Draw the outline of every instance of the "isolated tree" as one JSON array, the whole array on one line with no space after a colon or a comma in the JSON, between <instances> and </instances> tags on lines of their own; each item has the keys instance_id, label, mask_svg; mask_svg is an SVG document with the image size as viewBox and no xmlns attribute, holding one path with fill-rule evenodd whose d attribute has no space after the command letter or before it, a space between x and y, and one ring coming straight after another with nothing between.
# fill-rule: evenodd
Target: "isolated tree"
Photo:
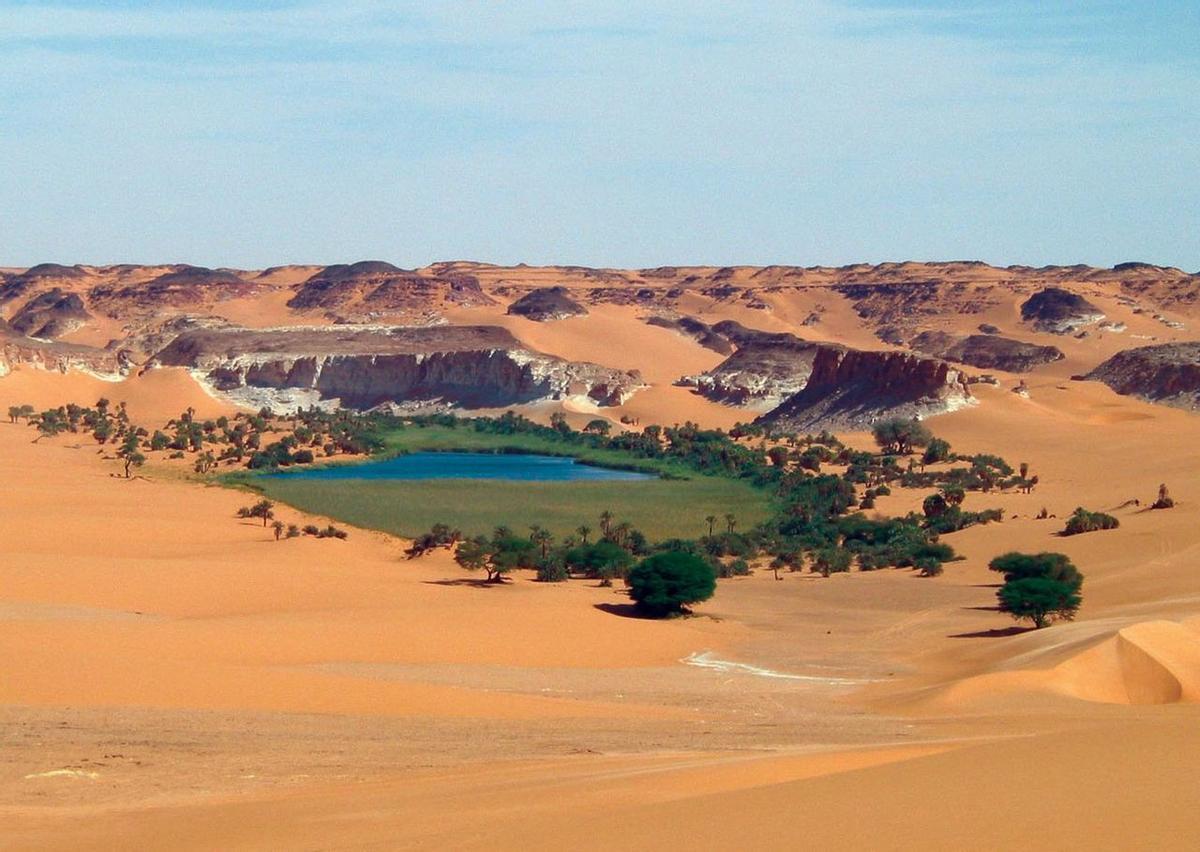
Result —
<instances>
[{"instance_id":1,"label":"isolated tree","mask_svg":"<svg viewBox=\"0 0 1200 852\"><path fill-rule=\"evenodd\" d=\"M583 430L585 432L602 436L608 435L611 429L611 424L606 420L597 418L592 420L586 424Z\"/></svg>"},{"instance_id":2,"label":"isolated tree","mask_svg":"<svg viewBox=\"0 0 1200 852\"><path fill-rule=\"evenodd\" d=\"M717 519L716 515L707 515L705 520L708 526L708 535L710 538L713 534L714 526Z\"/></svg>"},{"instance_id":3,"label":"isolated tree","mask_svg":"<svg viewBox=\"0 0 1200 852\"><path fill-rule=\"evenodd\" d=\"M611 525L614 515L610 510L604 510L599 517L601 530L604 537L609 537Z\"/></svg>"},{"instance_id":4,"label":"isolated tree","mask_svg":"<svg viewBox=\"0 0 1200 852\"><path fill-rule=\"evenodd\" d=\"M775 446L768 450L767 455L772 464L777 468L781 468L785 467L790 456L790 452L786 447L780 446Z\"/></svg>"},{"instance_id":5,"label":"isolated tree","mask_svg":"<svg viewBox=\"0 0 1200 852\"><path fill-rule=\"evenodd\" d=\"M1026 554L1011 552L995 558L989 564L990 569L1005 574L1005 583L997 593L1001 611L1010 613L1017 620L1029 618L1039 630L1056 619L1071 620L1081 604L1082 575L1066 555L1059 553Z\"/></svg>"},{"instance_id":6,"label":"isolated tree","mask_svg":"<svg viewBox=\"0 0 1200 852\"><path fill-rule=\"evenodd\" d=\"M1081 605L1081 597L1077 588L1068 583L1046 577L1029 577L1007 582L997 593L1001 611L1009 613L1016 619L1031 619L1036 629L1042 629L1054 620L1072 620Z\"/></svg>"},{"instance_id":7,"label":"isolated tree","mask_svg":"<svg viewBox=\"0 0 1200 852\"><path fill-rule=\"evenodd\" d=\"M137 451L124 455L124 472L127 479L131 478L131 467L141 467L146 461L146 457L141 453Z\"/></svg>"},{"instance_id":8,"label":"isolated tree","mask_svg":"<svg viewBox=\"0 0 1200 852\"><path fill-rule=\"evenodd\" d=\"M737 524L736 516L728 512L724 517L726 522L728 533L732 534Z\"/></svg>"},{"instance_id":9,"label":"isolated tree","mask_svg":"<svg viewBox=\"0 0 1200 852\"><path fill-rule=\"evenodd\" d=\"M647 558L633 568L628 578L630 594L640 611L652 617L662 617L687 611L687 605L710 599L716 588L715 575L710 565L698 556L682 551L668 551Z\"/></svg>"},{"instance_id":10,"label":"isolated tree","mask_svg":"<svg viewBox=\"0 0 1200 852\"><path fill-rule=\"evenodd\" d=\"M272 525L276 541L280 540L287 526L280 520L275 520Z\"/></svg>"},{"instance_id":11,"label":"isolated tree","mask_svg":"<svg viewBox=\"0 0 1200 852\"><path fill-rule=\"evenodd\" d=\"M876 423L872 430L874 439L884 453L896 455L906 455L911 453L915 447L925 447L934 439L928 428L915 419L890 418Z\"/></svg>"}]
</instances>

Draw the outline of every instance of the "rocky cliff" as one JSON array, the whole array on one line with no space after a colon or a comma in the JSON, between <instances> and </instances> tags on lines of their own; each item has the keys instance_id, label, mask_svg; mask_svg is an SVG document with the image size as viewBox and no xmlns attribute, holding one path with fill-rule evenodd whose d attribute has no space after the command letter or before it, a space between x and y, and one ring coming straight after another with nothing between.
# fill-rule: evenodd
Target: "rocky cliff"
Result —
<instances>
[{"instance_id":1,"label":"rocky cliff","mask_svg":"<svg viewBox=\"0 0 1200 852\"><path fill-rule=\"evenodd\" d=\"M385 403L435 403L474 408L495 407L582 395L601 405L619 405L642 385L638 373L618 371L593 364L570 362L525 348L503 328L483 326L427 328L349 327L322 329L249 330L233 328L188 330L182 333L153 359L159 364L188 367L215 388L242 400L281 407L339 399L344 406L365 409Z\"/></svg>"},{"instance_id":2,"label":"rocky cliff","mask_svg":"<svg viewBox=\"0 0 1200 852\"><path fill-rule=\"evenodd\" d=\"M1136 396L1145 400L1193 410L1200 409L1200 341L1142 347L1123 351L1105 361L1087 375L1085 379L1102 381L1119 394Z\"/></svg>"},{"instance_id":3,"label":"rocky cliff","mask_svg":"<svg viewBox=\"0 0 1200 852\"><path fill-rule=\"evenodd\" d=\"M949 411L970 403L972 398L964 375L947 363L903 352L862 351L819 345L806 386L773 410L759 418L759 422L799 431L815 428L863 428L886 416L922 417Z\"/></svg>"}]
</instances>

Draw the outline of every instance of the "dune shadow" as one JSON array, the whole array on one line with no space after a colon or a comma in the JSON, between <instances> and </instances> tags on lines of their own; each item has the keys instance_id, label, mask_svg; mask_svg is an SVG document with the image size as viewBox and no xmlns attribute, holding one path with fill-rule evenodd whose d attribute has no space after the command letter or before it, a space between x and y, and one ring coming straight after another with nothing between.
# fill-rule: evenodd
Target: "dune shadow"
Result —
<instances>
[{"instance_id":1,"label":"dune shadow","mask_svg":"<svg viewBox=\"0 0 1200 852\"><path fill-rule=\"evenodd\" d=\"M1028 632L1035 629L1031 627L1013 626L1012 627L1000 628L955 634L951 634L946 638L1000 638L1017 635Z\"/></svg>"},{"instance_id":2,"label":"dune shadow","mask_svg":"<svg viewBox=\"0 0 1200 852\"><path fill-rule=\"evenodd\" d=\"M597 603L592 606L596 609L611 614L627 618L644 619L649 618L645 614L641 613L634 604Z\"/></svg>"},{"instance_id":3,"label":"dune shadow","mask_svg":"<svg viewBox=\"0 0 1200 852\"><path fill-rule=\"evenodd\" d=\"M448 579L422 581L424 584L451 587L466 587L482 589L494 588L500 586L507 585L503 581L499 583L491 582L485 579L466 578Z\"/></svg>"}]
</instances>

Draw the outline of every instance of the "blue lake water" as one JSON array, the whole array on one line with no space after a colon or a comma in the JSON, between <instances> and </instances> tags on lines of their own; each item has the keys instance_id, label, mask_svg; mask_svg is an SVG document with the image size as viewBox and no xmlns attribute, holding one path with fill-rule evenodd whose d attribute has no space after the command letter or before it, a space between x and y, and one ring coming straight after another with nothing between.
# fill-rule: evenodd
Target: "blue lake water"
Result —
<instances>
[{"instance_id":1,"label":"blue lake water","mask_svg":"<svg viewBox=\"0 0 1200 852\"><path fill-rule=\"evenodd\" d=\"M271 475L294 478L330 480L419 480L460 478L465 479L493 479L527 481L628 481L654 479L653 475L591 466L578 463L575 459L542 455L447 452L418 452L373 462L298 469Z\"/></svg>"}]
</instances>

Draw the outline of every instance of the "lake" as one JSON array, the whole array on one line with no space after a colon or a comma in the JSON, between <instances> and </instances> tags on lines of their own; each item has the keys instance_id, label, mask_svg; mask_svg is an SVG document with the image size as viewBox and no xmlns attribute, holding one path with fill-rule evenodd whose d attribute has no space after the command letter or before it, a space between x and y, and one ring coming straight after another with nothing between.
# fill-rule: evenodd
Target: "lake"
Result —
<instances>
[{"instance_id":1,"label":"lake","mask_svg":"<svg viewBox=\"0 0 1200 852\"><path fill-rule=\"evenodd\" d=\"M548 482L567 481L629 481L658 479L653 475L581 464L572 458L540 455L449 452L416 452L379 461L298 469L270 475L292 479L349 480L413 480L458 479L504 480Z\"/></svg>"}]
</instances>

